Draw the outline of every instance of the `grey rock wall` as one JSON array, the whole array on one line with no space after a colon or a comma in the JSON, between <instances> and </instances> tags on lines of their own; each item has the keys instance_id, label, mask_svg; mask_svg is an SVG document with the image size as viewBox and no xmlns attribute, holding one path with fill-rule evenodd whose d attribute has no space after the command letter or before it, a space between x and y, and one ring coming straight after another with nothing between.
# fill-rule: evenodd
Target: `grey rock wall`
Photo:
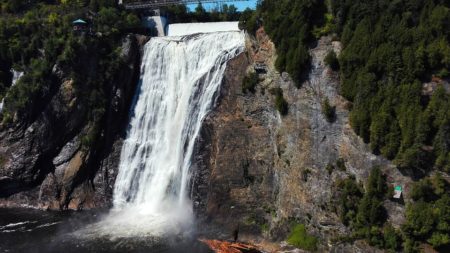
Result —
<instances>
[{"instance_id":1,"label":"grey rock wall","mask_svg":"<svg viewBox=\"0 0 450 253\"><path fill-rule=\"evenodd\" d=\"M128 113L139 76L141 47L146 39L132 35L128 35L123 39L121 56L126 65L117 75L116 81L108 87L106 114L96 143L87 147L82 145L82 138L88 133L90 126L85 116L87 108L82 98L77 96L73 86L73 82L57 64L52 70L56 81L52 85L54 93L49 95L48 101L41 101L43 110L37 113L35 119L30 122L24 122L18 121L7 127L3 126L0 133L0 155L3 161L0 168L0 206L25 206L46 209L80 209L104 207L109 206L112 198L112 190L119 162L121 146L128 120ZM95 66L96 59L90 56L82 56L87 59L86 66Z\"/></svg>"},{"instance_id":2,"label":"grey rock wall","mask_svg":"<svg viewBox=\"0 0 450 253\"><path fill-rule=\"evenodd\" d=\"M232 230L239 223L241 230L253 234L261 233L264 237L279 240L285 239L289 229L289 222L295 220L306 224L310 232L320 237L323 249L332 249L332 239L348 233L348 229L340 222L336 203L339 190L335 184L340 180L354 175L358 182L365 182L373 166L380 165L387 176L390 184L400 183L408 188L410 180L399 173L397 169L388 161L371 153L366 144L354 133L349 124L348 113L349 102L339 95L339 75L324 64L324 58L330 49L340 53L340 44L327 37L320 39L317 46L310 51L312 58L312 66L308 80L298 89L287 73L278 73L274 67L276 52L274 46L261 28L254 39L249 39L247 43L247 52L229 63L218 104L206 121L199 141L196 159L197 176L194 180L194 202L200 217ZM243 76L257 64L266 64L268 73L259 74L260 80L255 93L244 93L241 88ZM290 108L287 116L281 116L275 108L275 96L269 91L274 88L281 88ZM336 109L336 120L330 124L323 115L321 105L325 96ZM389 201L388 211L394 224L402 224L401 211L405 206ZM329 163L335 165L338 159L343 159L347 168L344 172L336 168L330 173L326 168Z\"/></svg>"}]
</instances>

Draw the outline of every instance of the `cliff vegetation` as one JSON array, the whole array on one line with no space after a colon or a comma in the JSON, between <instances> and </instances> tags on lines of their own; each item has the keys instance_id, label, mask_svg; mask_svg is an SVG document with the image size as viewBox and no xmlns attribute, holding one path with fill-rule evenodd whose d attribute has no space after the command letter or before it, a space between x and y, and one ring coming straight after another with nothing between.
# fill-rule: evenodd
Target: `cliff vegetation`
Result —
<instances>
[{"instance_id":1,"label":"cliff vegetation","mask_svg":"<svg viewBox=\"0 0 450 253\"><path fill-rule=\"evenodd\" d=\"M425 242L440 250L448 249L450 242L448 199L449 195L448 180L450 153L450 110L449 79L450 55L449 2L440 0L392 1L385 0L367 1L339 0L324 1L318 0L284 1L265 0L260 3L256 11L243 16L240 24L252 34L262 25L277 48L276 68L281 72L287 71L298 85L302 83L302 74L309 70L311 59L308 50L314 47L316 38L328 34L333 40L342 42L343 49L339 56L332 50L325 57L325 63L333 70L339 72L340 82L340 94L349 101L351 127L369 146L372 152L391 160L403 174L416 181L413 187L411 199L406 199L406 223L399 228L393 228L387 218L383 204L393 192L385 183L384 175L379 168L374 168L364 186L357 182L351 177L340 182L339 187L342 195L340 207L341 221L353 231L350 241L363 237L372 245L394 251L402 249L408 252L418 251ZM322 102L322 112L329 122L333 121L332 107L326 97ZM326 168L332 173L334 167L330 166Z\"/></svg>"},{"instance_id":2,"label":"cliff vegetation","mask_svg":"<svg viewBox=\"0 0 450 253\"><path fill-rule=\"evenodd\" d=\"M31 122L41 110L45 100L49 98L57 78L52 71L55 65L68 77L73 80L73 87L78 97L85 100L90 109L85 113L94 127L99 122L105 111L106 103L104 99L108 84L113 80L114 76L124 63L120 61L119 53L121 38L126 32L139 25L139 19L133 14L120 11L114 7L114 1L99 1L93 0L91 4L89 1L63 1L59 4L52 1L33 1L25 3L21 1L7 1L2 4L2 14L0 18L0 98L5 98L5 107L1 116L3 124L8 124L14 121ZM80 18L85 19L88 23L89 28L83 36L73 31L72 21ZM23 71L24 75L15 86L9 87L11 83L10 68ZM94 5L98 12L89 13L86 8L89 4ZM86 66L92 64L86 55L98 60L93 66ZM91 142L93 134L85 136L86 143Z\"/></svg>"}]
</instances>

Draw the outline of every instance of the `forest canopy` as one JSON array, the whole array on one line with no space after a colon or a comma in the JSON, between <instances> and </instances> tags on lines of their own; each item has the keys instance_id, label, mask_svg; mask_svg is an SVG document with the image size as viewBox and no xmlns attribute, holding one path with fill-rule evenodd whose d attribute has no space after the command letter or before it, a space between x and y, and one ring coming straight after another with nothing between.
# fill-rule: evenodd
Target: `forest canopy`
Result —
<instances>
[{"instance_id":1,"label":"forest canopy","mask_svg":"<svg viewBox=\"0 0 450 253\"><path fill-rule=\"evenodd\" d=\"M372 151L394 161L399 168L412 171L416 176L421 177L434 168L450 173L450 107L449 88L439 84L449 81L450 75L450 19L449 2L444 0L417 0L413 1L367 0L358 1L350 0L315 0L283 1L267 0L261 2L255 12L245 11L241 17L241 27L253 34L261 24L276 46L278 56L275 65L280 72L287 71L299 87L309 70L310 59L309 50L321 35L333 35L342 42L344 48L337 60L332 54L327 59L327 64L341 74L341 94L353 103L350 118L351 124L356 133L369 143ZM438 84L434 91L428 94L424 92L423 84L431 81Z\"/></svg>"},{"instance_id":2,"label":"forest canopy","mask_svg":"<svg viewBox=\"0 0 450 253\"><path fill-rule=\"evenodd\" d=\"M278 56L276 66L279 71L287 71L298 85L309 70L310 50L320 36L327 35L342 42L343 50L339 56L328 54L325 63L340 74L340 94L350 101L350 122L353 129L370 147L372 152L394 161L398 168L420 181L414 185L413 202L407 205L406 223L400 230L392 228L386 220L382 204L386 190L377 192L368 187L374 182L382 182L380 171L374 168L365 191L350 178L339 185L344 193L341 205L341 216L343 223L353 228L355 238L365 238L370 244L396 251L402 246L405 253L418 251L420 243L428 243L436 249L448 249L450 243L448 213L449 190L448 184L438 176L450 172L450 88L448 84L450 77L450 2L443 0L360 0L344 0L316 1L312 0L284 1L266 0L261 2L255 12L244 13L241 19L241 26L252 34L262 25L275 44ZM424 88L427 83L433 87L431 91Z\"/></svg>"},{"instance_id":3,"label":"forest canopy","mask_svg":"<svg viewBox=\"0 0 450 253\"><path fill-rule=\"evenodd\" d=\"M424 94L422 84L433 80L439 83L443 79L449 79L450 57L450 20L449 1L440 0L394 1L383 0L369 1L334 0L333 5L333 14L336 18L336 29L344 46L340 59L341 75L341 94L354 103L350 116L352 128L369 144L373 152L394 160L400 168L412 170L419 175L435 168L450 172L450 98L447 91L441 85L431 94Z\"/></svg>"}]
</instances>

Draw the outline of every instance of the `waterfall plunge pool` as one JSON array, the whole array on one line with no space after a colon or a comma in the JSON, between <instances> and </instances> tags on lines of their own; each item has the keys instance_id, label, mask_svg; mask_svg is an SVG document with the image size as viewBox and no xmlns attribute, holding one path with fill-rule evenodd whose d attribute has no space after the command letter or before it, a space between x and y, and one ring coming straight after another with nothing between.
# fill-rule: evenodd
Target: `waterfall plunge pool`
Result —
<instances>
[{"instance_id":1,"label":"waterfall plunge pool","mask_svg":"<svg viewBox=\"0 0 450 253\"><path fill-rule=\"evenodd\" d=\"M97 224L101 223L105 215L109 215L109 211L88 211L76 212L72 211L60 212L55 212L21 208L0 208L0 252L23 253L39 253L56 252L60 253L91 252L140 252L163 253L187 253L191 252L202 253L207 253L211 252L207 246L197 240L198 237L218 236L211 231L200 234L195 232L189 235L183 234L173 235L169 237L156 237L144 234L140 236L135 234L129 237L125 235L113 237L95 233L85 229ZM110 227L111 231L121 229L118 227ZM87 234L80 234L84 231Z\"/></svg>"}]
</instances>

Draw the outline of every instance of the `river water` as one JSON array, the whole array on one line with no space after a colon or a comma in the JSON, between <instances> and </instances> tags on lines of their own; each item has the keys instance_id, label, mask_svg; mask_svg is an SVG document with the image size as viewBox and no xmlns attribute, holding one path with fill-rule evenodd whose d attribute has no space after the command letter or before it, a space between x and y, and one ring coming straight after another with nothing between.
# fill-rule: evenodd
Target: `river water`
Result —
<instances>
[{"instance_id":1,"label":"river water","mask_svg":"<svg viewBox=\"0 0 450 253\"><path fill-rule=\"evenodd\" d=\"M88 237L80 235L80 231L85 231L86 228L101 221L107 213L98 211L68 212L52 212L29 209L0 209L0 252L18 252L31 253L62 252L66 253L75 252L137 252L172 253L185 253L193 252L204 253L211 252L208 248L196 239L201 235L193 233L187 236L174 235L168 238L157 238L149 236L122 237L90 236Z\"/></svg>"}]
</instances>

